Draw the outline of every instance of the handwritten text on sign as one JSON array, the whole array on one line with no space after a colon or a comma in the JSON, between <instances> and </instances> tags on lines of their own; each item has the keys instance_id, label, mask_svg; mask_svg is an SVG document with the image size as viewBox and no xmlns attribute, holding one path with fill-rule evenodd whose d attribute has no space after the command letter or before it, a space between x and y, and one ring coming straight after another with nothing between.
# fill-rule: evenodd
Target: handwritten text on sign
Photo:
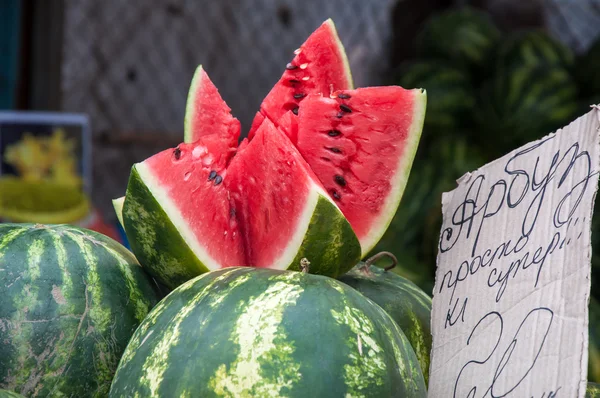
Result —
<instances>
[{"instance_id":1,"label":"handwritten text on sign","mask_svg":"<svg viewBox=\"0 0 600 398\"><path fill-rule=\"evenodd\" d=\"M468 175L459 182L458 188L442 197L444 218L440 239L432 317L433 343L429 397L569 397L584 397L587 366L587 311L590 279L590 223L598 176L600 111L594 110L556 133L524 146Z\"/></svg>"}]
</instances>

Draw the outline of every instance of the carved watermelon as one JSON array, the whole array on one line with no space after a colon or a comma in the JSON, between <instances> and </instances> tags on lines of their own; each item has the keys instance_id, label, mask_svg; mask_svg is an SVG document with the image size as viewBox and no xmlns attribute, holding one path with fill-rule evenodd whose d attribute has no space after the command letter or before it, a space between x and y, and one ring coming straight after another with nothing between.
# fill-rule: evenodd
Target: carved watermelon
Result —
<instances>
[{"instance_id":1,"label":"carved watermelon","mask_svg":"<svg viewBox=\"0 0 600 398\"><path fill-rule=\"evenodd\" d=\"M332 22L327 21L300 47L280 80L264 101L252 125L249 137L238 146L240 131L239 124L202 68L198 68L189 93L185 124L185 143L133 166L126 197L115 200L115 210L120 214L132 249L142 264L163 283L172 288L204 272L230 266L251 266L282 269L298 269L299 258L307 257L313 265L310 272L335 277L347 271L376 244L389 224L400 201L421 133L425 109L425 93L421 90L406 90L400 87L372 87L353 90L347 59Z\"/></svg>"}]
</instances>

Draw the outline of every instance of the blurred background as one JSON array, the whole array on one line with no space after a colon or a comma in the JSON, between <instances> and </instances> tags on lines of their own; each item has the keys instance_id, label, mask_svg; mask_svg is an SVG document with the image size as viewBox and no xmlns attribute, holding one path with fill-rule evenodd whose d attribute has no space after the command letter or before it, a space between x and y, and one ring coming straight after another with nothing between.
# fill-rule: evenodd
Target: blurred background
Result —
<instances>
[{"instance_id":1,"label":"blurred background","mask_svg":"<svg viewBox=\"0 0 600 398\"><path fill-rule=\"evenodd\" d=\"M348 55L356 86L397 84L407 88L424 87L428 92L428 107L423 136L404 198L393 222L377 250L391 250L402 260L398 271L431 293L441 220L441 193L453 189L457 178L527 142L543 136L588 111L591 103L600 103L600 0L304 0L238 0L70 1L0 0L0 111L44 111L74 113L85 118L80 127L69 130L64 121L48 122L45 130L30 123L17 143L6 144L10 123L0 121L0 163L5 165L0 181L0 216L7 220L45 220L83 224L122 239L110 200L124 194L131 165L182 140L186 95L195 67L201 63L246 131L264 96L279 78L294 49L327 18L333 18ZM78 174L85 176L86 164L90 164L89 190L83 190ZM600 252L600 223L595 215L594 249ZM599 264L600 256L594 254L593 261Z\"/></svg>"}]
</instances>

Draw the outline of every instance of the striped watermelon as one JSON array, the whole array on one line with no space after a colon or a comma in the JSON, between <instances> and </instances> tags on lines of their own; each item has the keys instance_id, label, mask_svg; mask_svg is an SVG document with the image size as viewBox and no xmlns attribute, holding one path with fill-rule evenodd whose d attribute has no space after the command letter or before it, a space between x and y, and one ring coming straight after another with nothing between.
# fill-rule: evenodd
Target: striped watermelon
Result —
<instances>
[{"instance_id":1,"label":"striped watermelon","mask_svg":"<svg viewBox=\"0 0 600 398\"><path fill-rule=\"evenodd\" d=\"M29 396L106 397L119 360L132 334L157 301L153 285L130 252L113 240L97 233L69 226L50 226L27 224L0 224L0 339L0 387Z\"/></svg>"},{"instance_id":2,"label":"striped watermelon","mask_svg":"<svg viewBox=\"0 0 600 398\"><path fill-rule=\"evenodd\" d=\"M588 371L587 380L593 382L600 383L600 305L594 297L590 297L589 308L589 322L588 327L589 332L588 353Z\"/></svg>"},{"instance_id":3,"label":"striped watermelon","mask_svg":"<svg viewBox=\"0 0 600 398\"><path fill-rule=\"evenodd\" d=\"M23 396L17 393L11 391L5 390L0 389L0 398L23 398Z\"/></svg>"},{"instance_id":4,"label":"striped watermelon","mask_svg":"<svg viewBox=\"0 0 600 398\"><path fill-rule=\"evenodd\" d=\"M414 352L400 328L380 307L353 289L333 279L307 273L243 267L232 267L204 274L180 286L156 306L133 336L121 360L110 391L111 397L301 397L426 397L423 377Z\"/></svg>"},{"instance_id":5,"label":"striped watermelon","mask_svg":"<svg viewBox=\"0 0 600 398\"><path fill-rule=\"evenodd\" d=\"M600 73L597 72L600 70L600 36L582 57L577 61L575 74L578 81L581 92L586 96L596 97L596 98L600 97ZM591 102L596 104L599 102Z\"/></svg>"},{"instance_id":6,"label":"striped watermelon","mask_svg":"<svg viewBox=\"0 0 600 398\"><path fill-rule=\"evenodd\" d=\"M421 87L427 90L428 104L424 124L425 135L433 129L436 135L456 128L462 125L470 118L475 105L475 93L467 74L459 69L436 61L415 61L405 63L398 68L396 80L399 85L406 88Z\"/></svg>"},{"instance_id":7,"label":"striped watermelon","mask_svg":"<svg viewBox=\"0 0 600 398\"><path fill-rule=\"evenodd\" d=\"M386 252L382 252L360 263L348 273L338 278L341 282L346 283L383 308L400 327L408 339L417 357L427 385L428 379L432 338L430 325L432 302L431 298L416 285L407 279L388 271L398 263L394 256ZM385 255L392 258L393 264L385 270L370 264Z\"/></svg>"},{"instance_id":8,"label":"striped watermelon","mask_svg":"<svg viewBox=\"0 0 600 398\"><path fill-rule=\"evenodd\" d=\"M489 63L493 54L493 50L500 40L500 32L486 13L467 7L442 12L429 19L417 37L417 52L421 58L433 58L451 61L478 75Z\"/></svg>"},{"instance_id":9,"label":"striped watermelon","mask_svg":"<svg viewBox=\"0 0 600 398\"><path fill-rule=\"evenodd\" d=\"M574 66L574 54L569 48L542 30L527 30L515 32L504 40L503 40L497 51L496 62L496 66L500 71L505 70L513 70L525 66L555 66L570 69Z\"/></svg>"},{"instance_id":10,"label":"striped watermelon","mask_svg":"<svg viewBox=\"0 0 600 398\"><path fill-rule=\"evenodd\" d=\"M591 382L588 382L586 391L585 398L600 398L600 384L595 383Z\"/></svg>"},{"instance_id":11,"label":"striped watermelon","mask_svg":"<svg viewBox=\"0 0 600 398\"><path fill-rule=\"evenodd\" d=\"M499 73L483 87L480 100L480 111L475 114L480 130L485 133L480 136L481 144L496 155L502 154L526 143L539 138L569 123L576 115L579 109L579 103L577 99L577 88L570 74L563 68L555 66L537 65L527 65ZM498 140L488 140L492 136L502 136L502 145L498 145Z\"/></svg>"}]
</instances>

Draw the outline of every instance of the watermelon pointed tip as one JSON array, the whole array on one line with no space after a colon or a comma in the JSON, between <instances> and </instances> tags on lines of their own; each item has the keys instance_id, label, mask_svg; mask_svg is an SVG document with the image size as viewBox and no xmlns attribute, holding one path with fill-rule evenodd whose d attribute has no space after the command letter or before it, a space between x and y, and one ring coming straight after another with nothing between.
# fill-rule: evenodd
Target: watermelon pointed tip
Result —
<instances>
[{"instance_id":1,"label":"watermelon pointed tip","mask_svg":"<svg viewBox=\"0 0 600 398\"><path fill-rule=\"evenodd\" d=\"M339 56L341 57L344 67L346 77L347 81L347 89L354 89L354 84L349 61L346 53L345 48L340 38L336 27L334 22L332 18L328 18L321 26L327 25L331 32L333 38L335 39L336 45L339 51Z\"/></svg>"},{"instance_id":2,"label":"watermelon pointed tip","mask_svg":"<svg viewBox=\"0 0 600 398\"><path fill-rule=\"evenodd\" d=\"M112 200L113 207L117 216L117 218L122 228L124 228L123 215L123 209L125 198L125 196L122 196L122 197L115 199Z\"/></svg>"}]
</instances>

